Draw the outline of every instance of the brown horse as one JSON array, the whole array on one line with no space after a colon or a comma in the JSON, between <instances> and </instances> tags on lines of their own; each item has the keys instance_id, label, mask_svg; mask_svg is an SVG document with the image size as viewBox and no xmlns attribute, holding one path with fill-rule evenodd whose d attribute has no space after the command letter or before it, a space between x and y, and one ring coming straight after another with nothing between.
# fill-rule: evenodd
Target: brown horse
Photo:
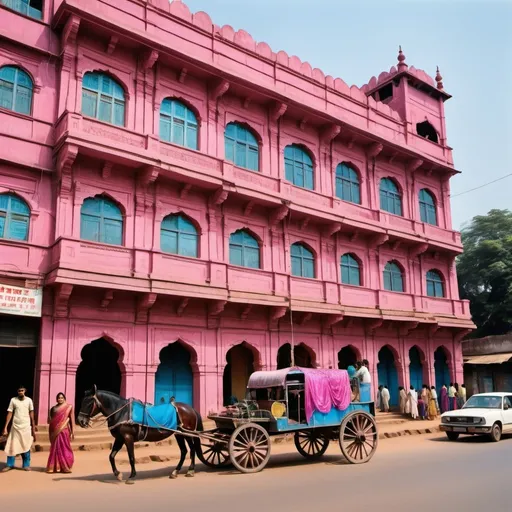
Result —
<instances>
[{"instance_id":1,"label":"brown horse","mask_svg":"<svg viewBox=\"0 0 512 512\"><path fill-rule=\"evenodd\" d=\"M92 418L98 414L103 414L107 419L109 429L114 441L109 458L113 472L118 480L122 480L122 475L117 469L114 458L125 444L126 446L131 467L131 473L127 483L132 483L136 476L134 446L137 441L159 442L171 436L176 432L166 430L162 430L130 423L130 400L121 397L111 392L98 390L95 385L91 391L86 392L78 417L78 424L83 428L89 427ZM176 438L181 454L180 461L171 474L169 478L177 478L187 455L186 443L189 445L191 464L185 476L193 478L195 471L195 459L196 453L202 461L202 451L199 437L190 437L176 433ZM201 415L194 409L185 403L174 402L178 415L178 430L183 430L199 432L203 430Z\"/></svg>"}]
</instances>

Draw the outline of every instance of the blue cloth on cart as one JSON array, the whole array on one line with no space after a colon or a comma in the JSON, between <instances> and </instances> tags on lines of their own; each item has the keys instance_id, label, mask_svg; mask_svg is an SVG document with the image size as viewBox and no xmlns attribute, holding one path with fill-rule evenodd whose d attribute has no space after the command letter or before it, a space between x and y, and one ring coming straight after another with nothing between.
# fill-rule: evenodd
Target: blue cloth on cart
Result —
<instances>
[{"instance_id":1,"label":"blue cloth on cart","mask_svg":"<svg viewBox=\"0 0 512 512\"><path fill-rule=\"evenodd\" d=\"M177 411L174 405L170 404L155 405L155 406L146 405L138 401L133 401L131 408L131 421L135 424L157 429L177 430L178 418Z\"/></svg>"}]
</instances>

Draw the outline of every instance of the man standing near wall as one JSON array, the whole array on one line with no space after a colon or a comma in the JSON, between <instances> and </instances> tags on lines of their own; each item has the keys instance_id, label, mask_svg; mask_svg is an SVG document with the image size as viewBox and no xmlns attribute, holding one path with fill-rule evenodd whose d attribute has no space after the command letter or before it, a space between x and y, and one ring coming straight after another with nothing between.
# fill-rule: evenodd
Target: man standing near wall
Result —
<instances>
[{"instance_id":1,"label":"man standing near wall","mask_svg":"<svg viewBox=\"0 0 512 512\"><path fill-rule=\"evenodd\" d=\"M11 399L8 410L5 426L2 435L7 437L9 425L12 419L12 427L7 439L5 450L7 457L7 466L1 471L5 472L14 468L15 462L15 457L20 454L22 455L23 467L24 471L30 471L30 451L33 443L36 439L35 431L36 432L33 403L31 399L25 396L26 389L23 385L18 388L18 396Z\"/></svg>"}]
</instances>

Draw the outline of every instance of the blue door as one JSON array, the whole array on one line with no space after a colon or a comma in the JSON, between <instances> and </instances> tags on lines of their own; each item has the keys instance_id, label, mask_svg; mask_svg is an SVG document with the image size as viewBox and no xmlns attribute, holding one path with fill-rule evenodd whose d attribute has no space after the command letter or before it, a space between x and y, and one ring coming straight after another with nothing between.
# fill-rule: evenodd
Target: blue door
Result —
<instances>
[{"instance_id":1,"label":"blue door","mask_svg":"<svg viewBox=\"0 0 512 512\"><path fill-rule=\"evenodd\" d=\"M396 369L394 356L391 350L387 347L383 347L379 352L379 363L377 364L378 378L378 384L381 385L387 386L390 393L390 406L398 406L398 398L399 394L398 389L398 374Z\"/></svg>"},{"instance_id":2,"label":"blue door","mask_svg":"<svg viewBox=\"0 0 512 512\"><path fill-rule=\"evenodd\" d=\"M443 385L445 385L448 387L451 381L449 368L445 351L440 347L434 352L434 364L436 384L436 390L440 390Z\"/></svg>"},{"instance_id":3,"label":"blue door","mask_svg":"<svg viewBox=\"0 0 512 512\"><path fill-rule=\"evenodd\" d=\"M416 390L420 390L423 385L423 368L419 351L417 347L412 347L409 352L410 366L409 365L410 375L410 383Z\"/></svg>"},{"instance_id":4,"label":"blue door","mask_svg":"<svg viewBox=\"0 0 512 512\"><path fill-rule=\"evenodd\" d=\"M180 343L173 343L162 350L160 354L161 363L158 368L155 381L155 405L165 403L169 403L173 396L177 402L182 402L193 406L193 376L190 364L190 354Z\"/></svg>"}]
</instances>

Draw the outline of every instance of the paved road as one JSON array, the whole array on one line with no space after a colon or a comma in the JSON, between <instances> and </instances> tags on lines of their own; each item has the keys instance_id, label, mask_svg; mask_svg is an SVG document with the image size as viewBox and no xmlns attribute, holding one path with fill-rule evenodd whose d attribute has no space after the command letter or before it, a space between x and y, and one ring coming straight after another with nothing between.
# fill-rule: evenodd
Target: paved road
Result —
<instances>
[{"instance_id":1,"label":"paved road","mask_svg":"<svg viewBox=\"0 0 512 512\"><path fill-rule=\"evenodd\" d=\"M512 510L512 494L510 490L510 471L512 464L512 439L505 439L497 444L473 437L454 443L447 442L441 434L384 440L380 443L377 454L369 464L357 466L349 465L342 460L335 444L320 463L308 463L293 451L293 445L278 446L269 466L260 474L244 475L227 471L216 473L198 471L194 479L168 480L168 464L154 463L139 466L139 479L133 487L116 482L108 471L105 453L80 455L75 473L66 477L49 476L36 471L32 473L12 472L0 476L0 509L23 511L46 510L54 512L75 511L101 512L105 511L150 512L162 510L195 512L202 510L236 512L271 511L318 512L345 509L372 511L379 510L398 512L404 511L479 512L490 510L497 512Z\"/></svg>"}]
</instances>

